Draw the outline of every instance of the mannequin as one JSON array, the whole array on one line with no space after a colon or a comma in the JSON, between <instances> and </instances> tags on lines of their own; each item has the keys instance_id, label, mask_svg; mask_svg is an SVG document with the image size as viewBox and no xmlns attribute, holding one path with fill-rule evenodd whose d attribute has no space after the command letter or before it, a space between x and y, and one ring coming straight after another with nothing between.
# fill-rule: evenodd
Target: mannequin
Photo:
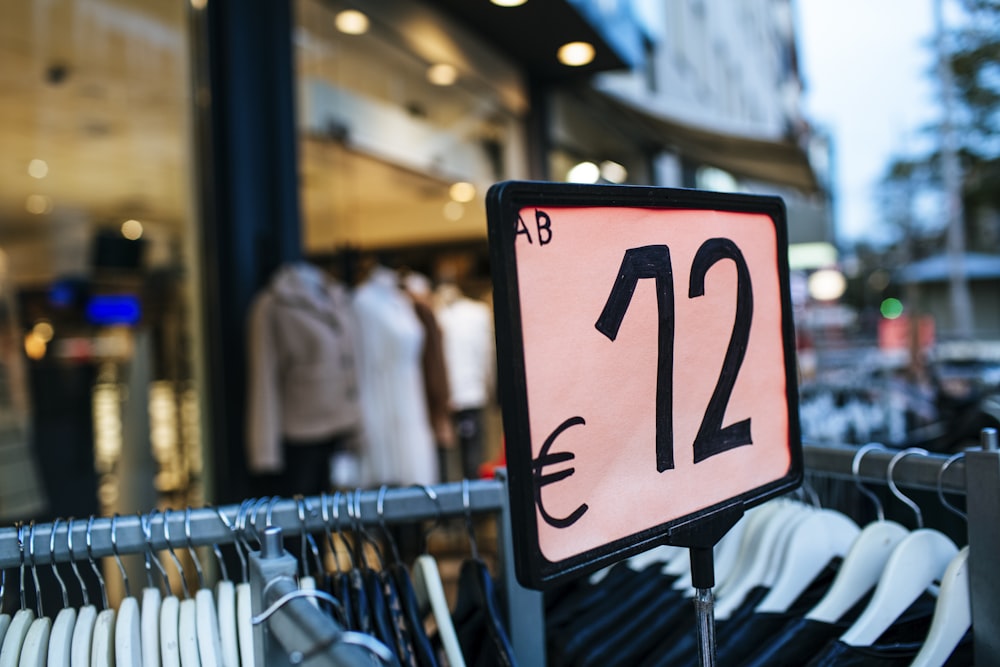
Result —
<instances>
[{"instance_id":1,"label":"mannequin","mask_svg":"<svg viewBox=\"0 0 1000 667\"><path fill-rule=\"evenodd\" d=\"M258 491L271 495L313 494L330 489L331 461L347 452L357 452L362 427L355 359L356 327L348 293L341 284L310 263L296 262L283 265L252 303L248 335L249 360L247 418L247 443L248 467L266 487Z\"/></svg>"},{"instance_id":2,"label":"mannequin","mask_svg":"<svg viewBox=\"0 0 1000 667\"><path fill-rule=\"evenodd\" d=\"M429 418L436 445L440 451L454 448L455 440L450 407L450 393L441 330L433 307L431 285L429 278L417 272L407 270L401 272L402 287L411 299L425 335L422 357L422 367ZM446 470L442 467L440 473L443 480L446 476Z\"/></svg>"},{"instance_id":3,"label":"mannequin","mask_svg":"<svg viewBox=\"0 0 1000 667\"><path fill-rule=\"evenodd\" d=\"M438 288L436 294L438 305L436 313L442 333L444 351L451 395L451 409L458 449L462 460L461 470L464 477L471 479L478 477L478 469L484 458L484 411L493 393L495 378L495 346L491 310L486 303L465 296L457 285L451 282L443 282Z\"/></svg>"},{"instance_id":4,"label":"mannequin","mask_svg":"<svg viewBox=\"0 0 1000 667\"><path fill-rule=\"evenodd\" d=\"M362 412L367 446L362 458L366 484L435 484L438 479L435 449L428 412L422 369L422 356L425 334L411 300L399 286L396 272L380 264L375 264L355 291L353 302L358 324L358 365Z\"/></svg>"}]
</instances>

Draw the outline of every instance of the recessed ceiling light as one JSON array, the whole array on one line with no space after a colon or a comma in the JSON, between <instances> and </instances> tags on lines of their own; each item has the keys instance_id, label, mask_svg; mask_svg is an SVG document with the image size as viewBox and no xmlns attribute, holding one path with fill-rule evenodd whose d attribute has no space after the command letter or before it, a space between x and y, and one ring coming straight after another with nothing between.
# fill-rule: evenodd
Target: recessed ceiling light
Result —
<instances>
[{"instance_id":1,"label":"recessed ceiling light","mask_svg":"<svg viewBox=\"0 0 1000 667\"><path fill-rule=\"evenodd\" d=\"M528 0L491 0L492 4L502 7L515 7L523 5Z\"/></svg>"},{"instance_id":2,"label":"recessed ceiling light","mask_svg":"<svg viewBox=\"0 0 1000 667\"><path fill-rule=\"evenodd\" d=\"M466 182L456 182L449 187L449 197L454 201L462 203L472 202L476 195L476 188L472 183Z\"/></svg>"},{"instance_id":3,"label":"recessed ceiling light","mask_svg":"<svg viewBox=\"0 0 1000 667\"><path fill-rule=\"evenodd\" d=\"M143 236L143 227L140 221L133 219L129 219L124 222L121 227L121 233L123 237L129 240L137 240Z\"/></svg>"},{"instance_id":4,"label":"recessed ceiling light","mask_svg":"<svg viewBox=\"0 0 1000 667\"><path fill-rule=\"evenodd\" d=\"M31 177L38 179L42 179L46 177L48 173L48 164L43 160L35 158L30 161L28 167L28 172Z\"/></svg>"},{"instance_id":5,"label":"recessed ceiling light","mask_svg":"<svg viewBox=\"0 0 1000 667\"><path fill-rule=\"evenodd\" d=\"M369 27L369 18L363 13L356 10L344 10L335 15L335 25L340 32L352 35L360 35L366 33Z\"/></svg>"},{"instance_id":6,"label":"recessed ceiling light","mask_svg":"<svg viewBox=\"0 0 1000 667\"><path fill-rule=\"evenodd\" d=\"M50 198L44 195L32 194L27 197L25 207L28 212L35 215L39 215L47 213L52 210L52 202Z\"/></svg>"},{"instance_id":7,"label":"recessed ceiling light","mask_svg":"<svg viewBox=\"0 0 1000 667\"><path fill-rule=\"evenodd\" d=\"M458 221L464 216L465 208L463 204L456 201L449 201L444 205L443 212L444 217L448 220L454 222Z\"/></svg>"},{"instance_id":8,"label":"recessed ceiling light","mask_svg":"<svg viewBox=\"0 0 1000 667\"><path fill-rule=\"evenodd\" d=\"M579 41L566 43L559 48L557 55L559 62L565 65L575 67L583 66L593 62L595 55L595 49L593 45L587 42L581 42Z\"/></svg>"},{"instance_id":9,"label":"recessed ceiling light","mask_svg":"<svg viewBox=\"0 0 1000 667\"><path fill-rule=\"evenodd\" d=\"M602 177L609 182L618 184L623 183L627 180L628 173L625 167L619 163L605 159L600 165L600 172Z\"/></svg>"},{"instance_id":10,"label":"recessed ceiling light","mask_svg":"<svg viewBox=\"0 0 1000 667\"><path fill-rule=\"evenodd\" d=\"M596 183L600 177L600 168L594 162L586 161L577 164L567 172L566 181L574 183Z\"/></svg>"},{"instance_id":11,"label":"recessed ceiling light","mask_svg":"<svg viewBox=\"0 0 1000 667\"><path fill-rule=\"evenodd\" d=\"M435 85L442 86L449 86L454 84L457 79L458 73L455 67L446 63L439 63L429 67L426 74L428 81Z\"/></svg>"}]
</instances>

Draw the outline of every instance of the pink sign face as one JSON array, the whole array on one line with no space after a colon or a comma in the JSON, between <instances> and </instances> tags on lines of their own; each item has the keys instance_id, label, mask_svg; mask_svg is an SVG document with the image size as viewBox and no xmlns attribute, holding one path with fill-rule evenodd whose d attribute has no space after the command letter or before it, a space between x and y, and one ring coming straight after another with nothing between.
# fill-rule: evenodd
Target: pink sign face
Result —
<instances>
[{"instance_id":1,"label":"pink sign face","mask_svg":"<svg viewBox=\"0 0 1000 667\"><path fill-rule=\"evenodd\" d=\"M526 422L527 443L506 437L513 484L516 462L529 460L538 551L549 564L567 561L721 505L793 477L788 361L780 253L786 253L774 219L765 212L624 206L545 204L511 208L516 220L513 243L523 374L518 381L527 415L507 416L514 407L505 402L505 424Z\"/></svg>"}]
</instances>

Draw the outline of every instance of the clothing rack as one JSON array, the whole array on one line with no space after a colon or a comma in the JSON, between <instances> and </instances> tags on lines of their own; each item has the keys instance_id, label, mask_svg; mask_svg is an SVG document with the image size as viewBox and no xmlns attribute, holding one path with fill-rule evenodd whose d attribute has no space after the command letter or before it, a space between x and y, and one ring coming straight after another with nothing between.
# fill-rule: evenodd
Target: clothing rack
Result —
<instances>
[{"instance_id":1,"label":"clothing rack","mask_svg":"<svg viewBox=\"0 0 1000 667\"><path fill-rule=\"evenodd\" d=\"M249 513L247 532L262 538L266 526L278 527L287 535L298 535L304 532L321 532L339 525L349 531L358 516L362 525L395 524L490 513L498 515L500 575L508 609L510 639L515 653L524 664L544 664L543 603L541 593L524 589L518 584L514 571L506 478L500 470L497 479L447 483L426 487L418 486L361 490L316 497L259 499ZM150 533L148 542L139 515L77 519L72 522L72 555L68 547L69 524L65 520L33 525L34 559L29 561L29 531L26 526L21 532L21 541L16 527L0 528L0 569L18 568L22 563L38 565L112 556L143 553L149 548L158 551L170 548L232 544L239 534L233 529L242 510L238 504L217 507L153 512L147 515ZM56 532L51 553L49 547L54 524ZM112 520L115 537L112 541Z\"/></svg>"},{"instance_id":2,"label":"clothing rack","mask_svg":"<svg viewBox=\"0 0 1000 667\"><path fill-rule=\"evenodd\" d=\"M898 487L965 494L968 525L969 566L974 642L976 664L1000 664L1000 578L996 570L996 560L1000 552L1000 452L997 447L997 430L984 428L981 439L982 449L965 451L964 456L949 463L951 456L940 454L914 455L899 459L893 469L893 481ZM860 459L857 477L851 469L859 448L845 445L823 445L806 443L803 448L806 473L845 479L887 484L888 464L900 450L872 449Z\"/></svg>"},{"instance_id":3,"label":"clothing rack","mask_svg":"<svg viewBox=\"0 0 1000 667\"><path fill-rule=\"evenodd\" d=\"M505 475L499 470L498 479L420 487L391 488L381 494L377 488L322 497L262 499L255 506L256 520L249 522L250 531L262 536L266 525L279 527L286 535L325 531L338 516L343 529L351 529L353 507L360 507L360 520L363 525L392 524L487 513L498 513L501 575L508 608L510 638L519 660L526 664L546 664L542 594L519 587L513 572L510 517ZM970 574L976 664L1000 664L1000 580L993 568L1000 544L1000 453L996 447L996 430L987 429L982 437L987 449L967 452L964 458L950 462L947 455L908 456L899 460L893 470L893 480L899 487L965 494L968 519ZM151 537L147 543L138 515L122 516L115 519L115 544L111 539L112 517L95 518L89 527L90 553L94 558L142 553L146 550L233 543L237 535L231 528L241 510L237 505L149 514ZM885 485L889 463L898 450L871 450L861 459L856 477L851 469L858 449L852 446L805 443L804 458L806 473ZM79 519L73 522L73 554L67 547L68 523L59 521L51 556L48 546L53 524L34 525L34 563L39 565L87 558L88 521ZM29 545L19 542L17 528L0 528L0 568L11 569L28 562ZM28 540L28 530L22 530L22 540ZM304 607L288 604L289 611Z\"/></svg>"}]
</instances>

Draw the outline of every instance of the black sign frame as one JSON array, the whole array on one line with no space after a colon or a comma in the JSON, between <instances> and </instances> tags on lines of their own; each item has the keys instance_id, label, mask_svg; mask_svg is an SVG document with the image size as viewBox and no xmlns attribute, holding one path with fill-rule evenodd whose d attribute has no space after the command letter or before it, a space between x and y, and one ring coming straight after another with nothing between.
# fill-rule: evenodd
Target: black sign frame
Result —
<instances>
[{"instance_id":1,"label":"black sign frame","mask_svg":"<svg viewBox=\"0 0 1000 667\"><path fill-rule=\"evenodd\" d=\"M496 332L499 389L506 448L515 565L519 581L528 588L543 589L567 579L580 576L660 544L709 547L749 508L798 487L803 479L803 462L799 423L795 339L789 283L787 226L784 203L779 197L642 186L586 185L528 181L506 181L493 185L486 197ZM519 283L514 244L517 237L518 213L526 207L635 207L676 210L697 210L765 214L775 224L780 289L782 342L788 410L788 444L791 464L785 477L689 515L681 517L558 562L547 560L540 548L533 467Z\"/></svg>"}]
</instances>

